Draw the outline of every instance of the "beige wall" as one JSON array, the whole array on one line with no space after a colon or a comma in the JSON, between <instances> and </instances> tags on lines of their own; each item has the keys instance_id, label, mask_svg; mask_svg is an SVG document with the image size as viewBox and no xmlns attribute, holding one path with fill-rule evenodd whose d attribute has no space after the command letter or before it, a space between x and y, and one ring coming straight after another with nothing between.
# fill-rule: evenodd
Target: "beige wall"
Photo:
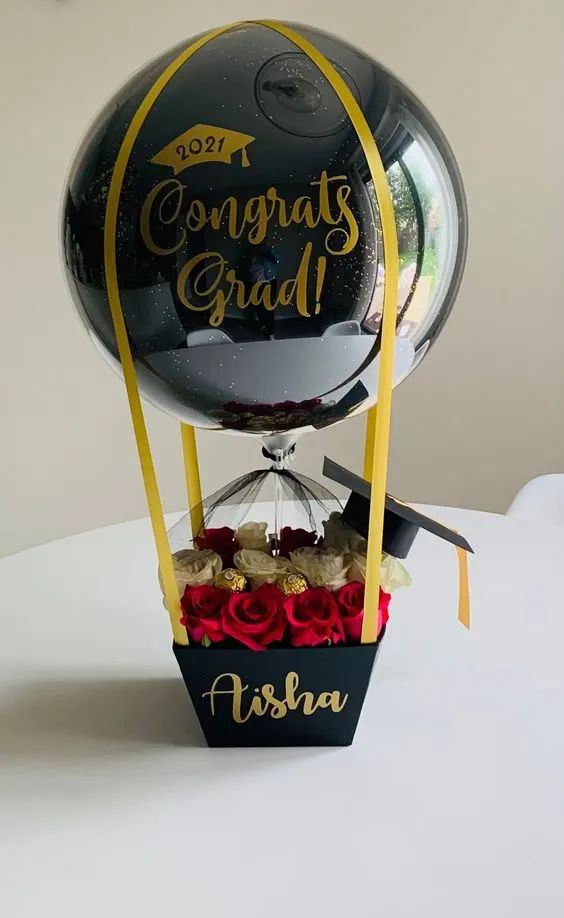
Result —
<instances>
[{"instance_id":1,"label":"beige wall","mask_svg":"<svg viewBox=\"0 0 564 918\"><path fill-rule=\"evenodd\" d=\"M179 0L2 0L1 68L7 68L2 81L2 335L0 339L0 383L2 419L0 555L66 534L146 514L122 384L96 355L72 314L59 267L57 222L60 196L71 151L92 115L127 75L162 49L211 26L236 18L267 16L311 22L359 44L399 74L422 97L445 130L459 160L469 199L471 238L466 274L454 313L432 354L396 393L391 476L391 487L404 498L502 510L521 483L536 474L564 469L563 382L564 299L562 270L563 156L562 90L564 75L562 0L407 0L373 3L362 0L275 3L220 0L197 5ZM206 491L258 464L258 448L252 443L204 433L199 439ZM315 478L324 452L359 468L363 422L356 420L301 441L298 466ZM166 505L170 509L182 507L183 493L176 425L169 419L148 408Z\"/></svg>"}]
</instances>

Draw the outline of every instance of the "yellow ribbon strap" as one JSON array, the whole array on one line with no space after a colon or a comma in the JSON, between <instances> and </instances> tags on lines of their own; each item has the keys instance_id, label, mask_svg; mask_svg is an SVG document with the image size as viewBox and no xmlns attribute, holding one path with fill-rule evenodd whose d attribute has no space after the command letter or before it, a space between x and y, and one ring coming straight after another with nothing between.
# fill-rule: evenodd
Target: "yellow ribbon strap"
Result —
<instances>
[{"instance_id":1,"label":"yellow ribbon strap","mask_svg":"<svg viewBox=\"0 0 564 918\"><path fill-rule=\"evenodd\" d=\"M181 423L181 435L184 463L188 504L190 511L192 537L196 536L203 528L203 515L201 487L195 430L192 426Z\"/></svg>"},{"instance_id":2,"label":"yellow ribbon strap","mask_svg":"<svg viewBox=\"0 0 564 918\"><path fill-rule=\"evenodd\" d=\"M282 34L303 51L319 69L339 98L356 132L364 153L372 179L379 209L383 240L385 272L380 360L377 403L378 409L373 439L374 445L370 478L372 485L368 540L367 571L365 591L365 612L361 637L362 643L372 643L377 640L379 629L378 613L380 584L380 575L391 412L393 360L396 325L399 261L395 217L386 173L374 137L361 109L346 83L327 58L313 45L297 32L279 23L260 19L261 24Z\"/></svg>"},{"instance_id":3,"label":"yellow ribbon strap","mask_svg":"<svg viewBox=\"0 0 564 918\"><path fill-rule=\"evenodd\" d=\"M186 630L180 623L181 608L159 490L140 398L134 364L122 309L116 263L116 238L120 197L126 170L133 147L147 116L162 90L183 64L202 47L218 35L234 27L230 25L210 31L181 52L161 74L142 100L130 123L120 147L114 167L108 193L104 231L104 262L107 292L129 403L130 410L163 584L166 606L170 617L175 643L187 645L188 641Z\"/></svg>"},{"instance_id":4,"label":"yellow ribbon strap","mask_svg":"<svg viewBox=\"0 0 564 918\"><path fill-rule=\"evenodd\" d=\"M375 405L367 412L366 419L365 441L363 467L363 478L368 481L371 481L372 470L374 459L374 444L377 416L377 406Z\"/></svg>"}]
</instances>

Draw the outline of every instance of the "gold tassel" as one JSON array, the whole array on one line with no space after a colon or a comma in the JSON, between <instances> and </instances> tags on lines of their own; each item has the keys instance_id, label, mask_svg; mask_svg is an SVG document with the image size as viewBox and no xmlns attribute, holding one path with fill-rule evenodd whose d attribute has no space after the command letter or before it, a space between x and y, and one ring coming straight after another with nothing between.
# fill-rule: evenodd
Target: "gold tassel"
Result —
<instances>
[{"instance_id":1,"label":"gold tassel","mask_svg":"<svg viewBox=\"0 0 564 918\"><path fill-rule=\"evenodd\" d=\"M468 629L470 628L470 601L469 588L468 565L468 553L461 547L455 545L457 553L459 574L459 590L458 621Z\"/></svg>"}]
</instances>

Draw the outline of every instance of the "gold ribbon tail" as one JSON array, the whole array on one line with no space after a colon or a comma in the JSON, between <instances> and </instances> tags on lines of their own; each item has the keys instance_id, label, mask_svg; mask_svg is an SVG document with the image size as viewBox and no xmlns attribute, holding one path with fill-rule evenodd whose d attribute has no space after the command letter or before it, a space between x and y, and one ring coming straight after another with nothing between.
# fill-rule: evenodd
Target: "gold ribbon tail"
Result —
<instances>
[{"instance_id":1,"label":"gold ribbon tail","mask_svg":"<svg viewBox=\"0 0 564 918\"><path fill-rule=\"evenodd\" d=\"M468 565L468 552L463 548L456 546L458 562L459 582L458 621L468 629L470 628L470 599L469 588Z\"/></svg>"}]
</instances>

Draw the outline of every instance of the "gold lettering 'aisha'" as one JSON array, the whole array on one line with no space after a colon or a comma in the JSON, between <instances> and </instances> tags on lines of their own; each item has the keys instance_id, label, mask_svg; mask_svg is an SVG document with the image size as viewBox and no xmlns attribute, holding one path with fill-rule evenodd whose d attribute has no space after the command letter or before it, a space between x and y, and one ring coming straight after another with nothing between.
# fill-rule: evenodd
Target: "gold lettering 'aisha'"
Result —
<instances>
[{"instance_id":1,"label":"gold lettering 'aisha'","mask_svg":"<svg viewBox=\"0 0 564 918\"><path fill-rule=\"evenodd\" d=\"M298 711L305 716L310 716L320 709L326 709L338 714L344 709L349 697L347 693L342 694L338 691L323 691L316 696L310 691L303 691L298 693L299 675L292 671L287 673L285 680L285 690L283 698L276 697L274 686L270 683L263 684L251 697L243 695L250 687L243 684L239 675L234 673L222 673L215 678L209 691L203 693L202 698L209 697L211 714L215 717L217 699L221 696L231 696L231 712L234 721L239 724L247 722L253 715L260 717L267 715L274 719L284 718L289 712Z\"/></svg>"}]
</instances>

